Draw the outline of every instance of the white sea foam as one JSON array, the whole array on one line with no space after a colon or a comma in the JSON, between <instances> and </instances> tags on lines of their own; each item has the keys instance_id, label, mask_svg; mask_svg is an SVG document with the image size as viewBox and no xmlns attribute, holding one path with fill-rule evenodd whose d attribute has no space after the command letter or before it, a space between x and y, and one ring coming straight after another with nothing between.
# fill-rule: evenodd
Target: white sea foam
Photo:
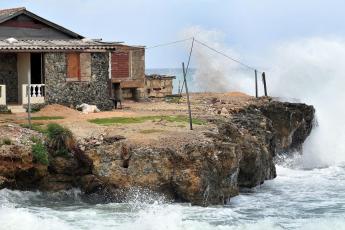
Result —
<instances>
[{"instance_id":1,"label":"white sea foam","mask_svg":"<svg viewBox=\"0 0 345 230\"><path fill-rule=\"evenodd\" d=\"M35 212L30 212L26 209L22 208L0 208L0 229L5 230L36 230L40 229L53 230L65 230L76 229L65 222L65 221L53 216L49 216L44 213L44 210L37 210L36 214Z\"/></svg>"},{"instance_id":2,"label":"white sea foam","mask_svg":"<svg viewBox=\"0 0 345 230\"><path fill-rule=\"evenodd\" d=\"M310 38L284 44L275 48L272 54L268 59L272 68L269 80L271 93L276 96L281 96L289 98L297 98L304 102L314 105L316 109L317 121L319 125L313 131L311 135L306 142L304 147L303 162L306 167L319 167L332 165L341 163L345 161L345 107L341 104L345 99L345 70L343 62L345 59L345 40L330 38Z\"/></svg>"}]
</instances>

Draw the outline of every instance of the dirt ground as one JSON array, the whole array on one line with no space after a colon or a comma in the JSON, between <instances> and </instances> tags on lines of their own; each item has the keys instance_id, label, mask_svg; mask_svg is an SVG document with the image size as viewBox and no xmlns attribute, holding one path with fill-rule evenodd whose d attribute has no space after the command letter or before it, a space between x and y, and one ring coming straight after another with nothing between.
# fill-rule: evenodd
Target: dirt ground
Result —
<instances>
[{"instance_id":1,"label":"dirt ground","mask_svg":"<svg viewBox=\"0 0 345 230\"><path fill-rule=\"evenodd\" d=\"M186 97L182 97L179 103L175 102L167 102L163 100L156 99L149 102L141 102L125 101L123 104L123 109L101 112L97 113L83 114L79 111L59 105L49 105L45 107L38 112L32 114L33 117L50 116L60 116L65 119L53 120L43 120L33 121L34 124L40 124L57 123L69 128L77 138L96 137L101 135L105 136L118 135L124 136L129 140L136 144L151 143L159 146L168 144L185 143L194 139L204 131L216 128L209 123L204 125L194 125L194 131L189 130L189 124L186 122L170 122L162 120L156 120L133 124L118 124L107 126L99 125L91 123L87 120L98 118L125 117L132 117L162 115L188 115ZM204 119L208 116L218 115L223 104L230 104L233 109L240 108L253 102L253 98L242 93L236 92L230 93L196 93L191 95L192 116ZM20 114L0 114L0 123L8 123L27 124L27 113ZM217 105L215 109L213 105Z\"/></svg>"}]
</instances>

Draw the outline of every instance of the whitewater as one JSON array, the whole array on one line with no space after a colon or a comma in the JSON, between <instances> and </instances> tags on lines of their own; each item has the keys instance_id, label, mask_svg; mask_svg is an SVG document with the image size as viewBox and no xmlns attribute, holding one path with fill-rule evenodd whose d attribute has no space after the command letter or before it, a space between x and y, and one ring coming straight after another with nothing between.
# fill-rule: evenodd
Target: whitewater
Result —
<instances>
[{"instance_id":1,"label":"whitewater","mask_svg":"<svg viewBox=\"0 0 345 230\"><path fill-rule=\"evenodd\" d=\"M119 204L115 203L105 204L88 204L82 201L79 191L73 190L61 193L49 194L38 192L26 192L12 191L4 189L0 191L0 200L1 204L0 215L0 229L8 230L27 229L25 230L41 229L54 230L71 229L75 230L90 229L101 230L105 229L134 230L200 230L217 229L221 230L234 229L345 229L345 202L344 198L345 184L345 165L333 166L325 168L307 170L298 168L295 164L290 163L286 165L277 165L278 177L274 180L265 182L262 186L244 191L238 196L231 199L229 206L201 207L191 206L187 204L177 204L165 203L161 197L150 197L150 194L144 194L140 197L135 197L127 203Z\"/></svg>"}]
</instances>

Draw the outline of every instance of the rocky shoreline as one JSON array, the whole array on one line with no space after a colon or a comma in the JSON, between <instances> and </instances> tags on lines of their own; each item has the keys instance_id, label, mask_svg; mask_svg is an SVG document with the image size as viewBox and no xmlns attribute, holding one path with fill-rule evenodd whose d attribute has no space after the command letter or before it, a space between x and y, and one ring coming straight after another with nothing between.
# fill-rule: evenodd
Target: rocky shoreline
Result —
<instances>
[{"instance_id":1,"label":"rocky shoreline","mask_svg":"<svg viewBox=\"0 0 345 230\"><path fill-rule=\"evenodd\" d=\"M254 187L276 177L274 158L277 154L287 154L294 151L302 151L302 145L312 130L314 117L314 107L304 104L280 102L263 99L232 111L225 103L221 105L220 114L205 117L213 126L205 131L194 134L190 140L183 142L178 145L165 144L165 139L160 139L161 145L157 146L134 143L122 136L112 135L85 138L77 141L75 147L70 150L70 157L55 156L49 155L49 166L34 162L29 135L44 139L40 133L10 124L0 125L0 136L13 139L12 143L0 145L0 188L28 190L56 191L77 188L81 188L85 199L91 202L121 202L126 201L126 196L132 188L150 191L163 195L169 200L190 203L203 206L225 204L233 197L239 194L239 189L243 187ZM15 131L20 134L14 136Z\"/></svg>"}]
</instances>

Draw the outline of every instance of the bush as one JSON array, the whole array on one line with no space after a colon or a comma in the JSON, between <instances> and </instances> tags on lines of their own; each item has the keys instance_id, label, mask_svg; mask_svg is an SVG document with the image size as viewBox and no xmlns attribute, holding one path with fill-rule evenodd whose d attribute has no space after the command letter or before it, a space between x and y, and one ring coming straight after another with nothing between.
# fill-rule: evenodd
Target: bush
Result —
<instances>
[{"instance_id":1,"label":"bush","mask_svg":"<svg viewBox=\"0 0 345 230\"><path fill-rule=\"evenodd\" d=\"M12 144L12 140L8 138L4 138L3 140L2 138L0 145L11 145Z\"/></svg>"},{"instance_id":2,"label":"bush","mask_svg":"<svg viewBox=\"0 0 345 230\"><path fill-rule=\"evenodd\" d=\"M52 123L53 124L48 124L47 129L48 144L51 149L54 150L54 155L64 156L68 156L69 152L70 152L74 149L75 143L72 132L68 129L58 124Z\"/></svg>"},{"instance_id":3,"label":"bush","mask_svg":"<svg viewBox=\"0 0 345 230\"><path fill-rule=\"evenodd\" d=\"M34 160L34 162L39 163L46 165L50 164L49 163L48 156L48 152L46 147L42 142L38 142L38 140L36 143L32 145L32 152Z\"/></svg>"}]
</instances>

